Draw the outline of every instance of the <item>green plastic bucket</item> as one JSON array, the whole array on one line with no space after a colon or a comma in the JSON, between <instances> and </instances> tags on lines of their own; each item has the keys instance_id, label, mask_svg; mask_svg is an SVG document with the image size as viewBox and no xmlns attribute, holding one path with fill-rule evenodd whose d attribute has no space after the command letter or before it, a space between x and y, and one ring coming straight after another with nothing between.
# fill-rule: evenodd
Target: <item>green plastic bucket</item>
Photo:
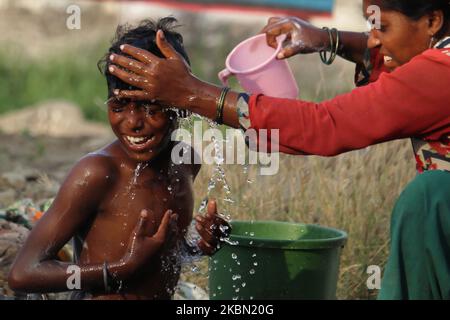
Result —
<instances>
[{"instance_id":1,"label":"green plastic bucket","mask_svg":"<svg viewBox=\"0 0 450 320\"><path fill-rule=\"evenodd\" d=\"M209 285L210 299L214 300L259 299L335 299L339 268L340 255L347 238L347 234L339 230L315 225L270 221L233 221L230 241L234 245L226 244L213 256L209 260Z\"/></svg>"}]
</instances>

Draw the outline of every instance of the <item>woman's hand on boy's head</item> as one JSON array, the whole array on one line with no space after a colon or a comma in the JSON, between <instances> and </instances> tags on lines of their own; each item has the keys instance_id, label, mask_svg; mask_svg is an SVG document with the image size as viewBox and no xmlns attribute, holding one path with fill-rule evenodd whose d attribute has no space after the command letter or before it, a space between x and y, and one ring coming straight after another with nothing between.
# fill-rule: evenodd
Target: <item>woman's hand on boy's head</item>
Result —
<instances>
[{"instance_id":1,"label":"woman's hand on boy's head","mask_svg":"<svg viewBox=\"0 0 450 320\"><path fill-rule=\"evenodd\" d=\"M210 255L214 254L220 247L220 245L223 241L223 239L228 237L231 231L231 227L228 222L218 215L217 210L217 205L215 199L208 202L207 208L207 212L205 216L199 215L195 216L196 224L196 228L201 237L198 243L199 248L201 249L204 254Z\"/></svg>"},{"instance_id":2,"label":"woman's hand on boy's head","mask_svg":"<svg viewBox=\"0 0 450 320\"><path fill-rule=\"evenodd\" d=\"M154 99L168 105L184 106L185 101L181 101L190 94L185 90L191 90L191 86L187 83L195 78L190 74L190 68L184 59L166 40L162 31L158 29L156 40L157 46L163 54L165 58L160 58L148 51L125 44L120 47L122 52L134 58L128 58L124 56L111 53L110 60L109 72L123 81L142 90L115 90L114 93L118 98L131 98L135 100L150 100ZM179 92L176 96L172 92Z\"/></svg>"}]
</instances>

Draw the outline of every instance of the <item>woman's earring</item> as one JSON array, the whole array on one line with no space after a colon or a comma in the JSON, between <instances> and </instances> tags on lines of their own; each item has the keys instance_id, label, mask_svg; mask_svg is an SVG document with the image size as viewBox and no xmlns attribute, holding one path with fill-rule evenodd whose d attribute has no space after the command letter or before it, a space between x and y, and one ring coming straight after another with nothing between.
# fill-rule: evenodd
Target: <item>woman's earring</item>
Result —
<instances>
[{"instance_id":1,"label":"woman's earring","mask_svg":"<svg viewBox=\"0 0 450 320\"><path fill-rule=\"evenodd\" d=\"M429 49L431 49L435 40L434 36L432 36L430 40L429 47Z\"/></svg>"}]
</instances>

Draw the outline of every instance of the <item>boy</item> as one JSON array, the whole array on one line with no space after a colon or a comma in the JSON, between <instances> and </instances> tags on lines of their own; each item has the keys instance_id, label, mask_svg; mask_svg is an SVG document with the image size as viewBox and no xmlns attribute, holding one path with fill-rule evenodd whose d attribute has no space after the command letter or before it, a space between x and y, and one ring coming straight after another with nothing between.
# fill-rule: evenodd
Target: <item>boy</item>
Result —
<instances>
[{"instance_id":1,"label":"boy","mask_svg":"<svg viewBox=\"0 0 450 320\"><path fill-rule=\"evenodd\" d=\"M177 124L176 114L154 101L138 101L114 98L113 91L131 87L107 72L111 53L119 53L121 44L129 44L163 57L155 43L156 30L163 29L168 40L185 59L188 64L190 62L183 48L181 35L170 30L170 25L177 21L169 16L156 24L149 20L143 21L139 27L132 29L123 26L118 28L115 40L103 62L108 86L108 114L111 127L117 137L116 141L98 151L88 154L75 165L62 185L52 205L32 231L24 246L18 255L9 275L9 285L14 290L28 292L46 292L67 291L71 270L79 271L81 286L79 293L90 293L92 299L170 299L178 280L180 272L180 255L186 242L184 238L188 226L192 220L193 204L192 184L201 166L172 163L170 155L175 142L169 139ZM226 237L219 225L230 226L217 215L215 202L210 201L206 217L196 216L197 228L201 237L197 247L205 253L212 254L218 246L221 237ZM67 269L72 265L55 260L56 253L73 237L76 269Z\"/></svg>"}]
</instances>

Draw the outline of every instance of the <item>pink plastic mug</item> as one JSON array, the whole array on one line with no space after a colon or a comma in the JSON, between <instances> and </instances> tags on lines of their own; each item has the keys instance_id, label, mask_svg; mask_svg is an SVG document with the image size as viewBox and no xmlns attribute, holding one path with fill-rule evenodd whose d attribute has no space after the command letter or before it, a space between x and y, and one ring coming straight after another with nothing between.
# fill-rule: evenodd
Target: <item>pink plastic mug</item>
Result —
<instances>
[{"instance_id":1,"label":"pink plastic mug","mask_svg":"<svg viewBox=\"0 0 450 320\"><path fill-rule=\"evenodd\" d=\"M223 85L228 86L228 80L230 76L235 75L239 83L246 92L255 94L260 93L269 96L295 99L298 97L299 91L296 81L288 64L285 59L281 60L276 59L277 54L281 49L282 41L278 41L278 47L275 49L267 45L265 34L260 34L242 42L233 49L228 56L225 63L226 69L222 70L218 75Z\"/></svg>"}]
</instances>

